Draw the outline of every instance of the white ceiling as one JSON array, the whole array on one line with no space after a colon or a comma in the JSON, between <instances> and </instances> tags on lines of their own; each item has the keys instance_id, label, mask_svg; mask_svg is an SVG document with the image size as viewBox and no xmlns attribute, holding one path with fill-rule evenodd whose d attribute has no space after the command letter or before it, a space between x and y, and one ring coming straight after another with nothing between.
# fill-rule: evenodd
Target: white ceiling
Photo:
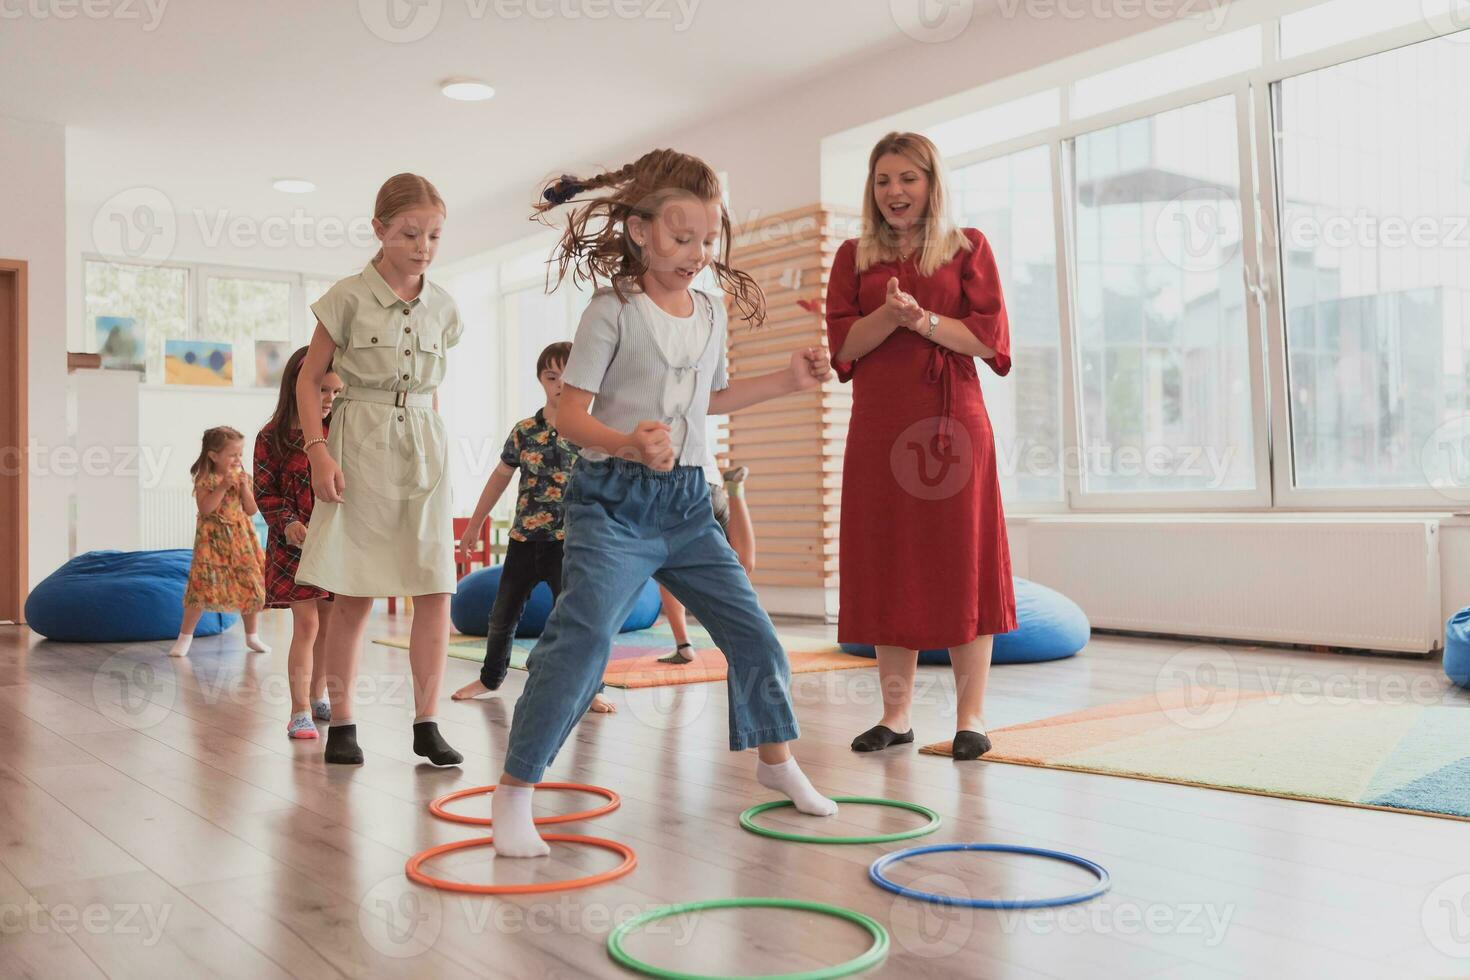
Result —
<instances>
[{"instance_id":1,"label":"white ceiling","mask_svg":"<svg viewBox=\"0 0 1470 980\"><path fill-rule=\"evenodd\" d=\"M0 115L68 126L68 197L72 208L90 208L131 187L162 190L176 212L268 216L304 208L311 215L347 219L367 214L378 183L391 173L409 169L430 175L455 211L523 186L530 202L537 182L552 168L602 162L600 151L659 134L779 93L840 65L910 41L894 23L890 0L167 0L12 0L0 20ZM438 82L450 76L476 76L497 87L494 100L457 104L438 94ZM320 191L299 197L273 191L269 181L284 176L310 178ZM400 38L427 30L418 40L386 41L390 4L408 25ZM615 12L642 9L647 15L630 19Z\"/></svg>"}]
</instances>

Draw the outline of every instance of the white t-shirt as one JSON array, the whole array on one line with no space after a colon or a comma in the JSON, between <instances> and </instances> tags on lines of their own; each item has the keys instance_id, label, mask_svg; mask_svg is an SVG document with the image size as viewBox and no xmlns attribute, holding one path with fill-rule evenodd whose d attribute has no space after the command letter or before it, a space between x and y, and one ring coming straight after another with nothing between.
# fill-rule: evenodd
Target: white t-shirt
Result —
<instances>
[{"instance_id":1,"label":"white t-shirt","mask_svg":"<svg viewBox=\"0 0 1470 980\"><path fill-rule=\"evenodd\" d=\"M671 366L691 368L699 362L709 342L713 325L695 304L695 313L687 317L677 317L667 312L642 292L633 294L632 301L639 305L645 324L649 327L655 342ZM695 397L697 380L694 370L676 371L665 388L665 406L662 420L670 424L672 446L677 459L688 436L684 408ZM719 482L720 475L711 455L707 455L703 468L710 482Z\"/></svg>"}]
</instances>

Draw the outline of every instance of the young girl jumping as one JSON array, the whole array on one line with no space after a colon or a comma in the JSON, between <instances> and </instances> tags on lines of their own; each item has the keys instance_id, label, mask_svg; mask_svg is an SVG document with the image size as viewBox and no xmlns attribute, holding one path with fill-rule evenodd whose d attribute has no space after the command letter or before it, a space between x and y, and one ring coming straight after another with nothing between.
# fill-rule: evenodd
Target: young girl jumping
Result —
<instances>
[{"instance_id":1,"label":"young girl jumping","mask_svg":"<svg viewBox=\"0 0 1470 980\"><path fill-rule=\"evenodd\" d=\"M595 188L612 190L577 207L556 252L562 278L609 280L612 286L597 290L579 325L566 371L557 425L565 437L584 448L566 493L563 591L528 662L530 674L515 710L504 771L491 801L496 853L507 858L548 854L533 823L532 790L591 701L610 656L611 639L651 574L704 623L729 660L730 749L758 748L757 779L789 797L803 813L832 815L837 806L814 789L789 752L799 730L789 698L789 662L748 578L714 518L703 464L708 457L704 418L819 385L831 372L821 351L794 351L788 370L731 382L726 377L726 319L723 304L690 284L710 264L746 319L762 320L764 300L752 277L728 266L730 231L716 174L704 161L670 150L656 150L621 168L585 180L565 175L545 189L541 214Z\"/></svg>"},{"instance_id":2,"label":"young girl jumping","mask_svg":"<svg viewBox=\"0 0 1470 980\"><path fill-rule=\"evenodd\" d=\"M440 735L434 713L447 654L450 595L456 590L447 430L437 410L435 393L444 376L447 351L458 343L464 328L452 297L425 276L435 256L446 213L443 200L428 179L399 173L380 187L372 225L383 247L361 273L339 281L311 307L318 320L297 384L297 406L316 499L296 579L335 594L327 641L330 720L325 755L326 763L361 764L351 701L365 625L375 597L410 596L415 599L409 656L414 685L413 751L436 765L457 765L463 759ZM335 405L329 436L324 434L320 413L322 384L333 370L346 384Z\"/></svg>"},{"instance_id":3,"label":"young girl jumping","mask_svg":"<svg viewBox=\"0 0 1470 980\"><path fill-rule=\"evenodd\" d=\"M257 615L266 603L263 578L264 556L250 518L258 511L249 476L241 465L244 441L242 433L223 425L204 431L200 455L190 467L198 511L195 542L189 577L184 596L184 614L180 632L169 654L175 657L187 657L196 626L205 611L239 611L243 618L247 648L258 653L271 651L257 633Z\"/></svg>"},{"instance_id":4,"label":"young girl jumping","mask_svg":"<svg viewBox=\"0 0 1470 980\"><path fill-rule=\"evenodd\" d=\"M302 347L289 358L283 372L276 412L255 438L254 467L257 502L270 530L266 549L265 588L268 608L290 608L292 616L292 636L288 659L288 681L293 708L286 734L295 739L315 739L319 735L313 720L330 721L330 708L326 698L326 625L331 608L331 593L295 581L302 547L314 505L309 462L303 450L295 387L308 349ZM319 414L324 428L334 400L344 387L338 375L328 372L319 390Z\"/></svg>"}]
</instances>

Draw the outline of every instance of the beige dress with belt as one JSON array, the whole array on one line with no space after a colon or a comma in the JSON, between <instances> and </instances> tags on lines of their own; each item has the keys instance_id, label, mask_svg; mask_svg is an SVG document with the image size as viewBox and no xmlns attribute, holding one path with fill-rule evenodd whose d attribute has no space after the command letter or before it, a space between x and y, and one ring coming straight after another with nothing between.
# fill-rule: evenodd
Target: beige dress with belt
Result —
<instances>
[{"instance_id":1,"label":"beige dress with belt","mask_svg":"<svg viewBox=\"0 0 1470 980\"><path fill-rule=\"evenodd\" d=\"M343 503L316 501L295 580L347 596L413 596L456 591L447 430L431 400L444 375L447 350L458 343L464 327L452 297L426 277L419 296L407 302L397 296L371 263L359 274L339 281L311 307L337 346L333 368L347 386L333 407L327 446L344 473Z\"/></svg>"}]
</instances>

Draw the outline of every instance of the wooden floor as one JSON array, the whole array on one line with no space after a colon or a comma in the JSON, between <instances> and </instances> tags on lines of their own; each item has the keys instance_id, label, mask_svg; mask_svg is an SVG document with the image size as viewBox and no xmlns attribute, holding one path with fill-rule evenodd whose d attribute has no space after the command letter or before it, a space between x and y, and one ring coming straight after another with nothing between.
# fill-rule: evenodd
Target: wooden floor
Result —
<instances>
[{"instance_id":1,"label":"wooden floor","mask_svg":"<svg viewBox=\"0 0 1470 980\"><path fill-rule=\"evenodd\" d=\"M417 765L408 745L412 706L406 652L369 644L360 689L359 733L368 761L363 768L325 768L319 742L288 742L284 665L290 620L274 612L262 629L275 653L247 655L239 632L197 641L186 663L168 661L165 644L51 645L14 626L0 629L0 977L624 977L604 951L610 925L665 903L736 896L781 896L840 904L878 919L894 939L887 959L870 977L1407 976L1470 974L1470 948L1470 878L1469 824L1101 776L919 756L912 747L861 757L846 743L879 717L875 671L798 675L793 684L804 733L798 755L816 785L831 794L916 800L941 812L945 826L915 843L976 840L1021 843L1074 851L1108 866L1116 887L1100 900L1060 911L1017 913L929 908L879 890L866 880L866 865L896 845L799 845L756 837L736 826L739 811L771 796L754 782L754 755L727 752L725 690L717 684L611 693L619 713L584 720L547 779L602 784L622 794L622 809L597 820L554 828L624 841L639 855L633 874L595 889L504 899L467 897L408 884L402 865L416 850L482 833L429 816L429 799L495 779L522 673L513 671L500 698L440 707L441 728L467 759L458 770ZM769 910L676 916L633 937L630 952L666 967L721 975L809 970L858 955L868 940L852 924ZM992 728L1145 694L1181 643L1098 636L1078 660L996 669L987 711ZM976 895L1067 890L1085 877L1041 862L934 855L902 869L903 881L932 890ZM617 863L608 852L557 843L547 861L494 863L487 849L468 850L433 865L444 876L505 883L595 873ZM1323 675L1365 669L1374 676L1439 675L1435 664L1232 648L1236 662ZM920 742L951 735L952 687L947 669L925 669L915 716ZM914 826L915 815L851 804L824 831L852 833ZM540 792L545 813L595 806L585 794ZM448 690L475 676L474 664L450 659ZM404 623L375 613L369 635L404 631ZM461 808L488 814L482 798Z\"/></svg>"}]
</instances>

